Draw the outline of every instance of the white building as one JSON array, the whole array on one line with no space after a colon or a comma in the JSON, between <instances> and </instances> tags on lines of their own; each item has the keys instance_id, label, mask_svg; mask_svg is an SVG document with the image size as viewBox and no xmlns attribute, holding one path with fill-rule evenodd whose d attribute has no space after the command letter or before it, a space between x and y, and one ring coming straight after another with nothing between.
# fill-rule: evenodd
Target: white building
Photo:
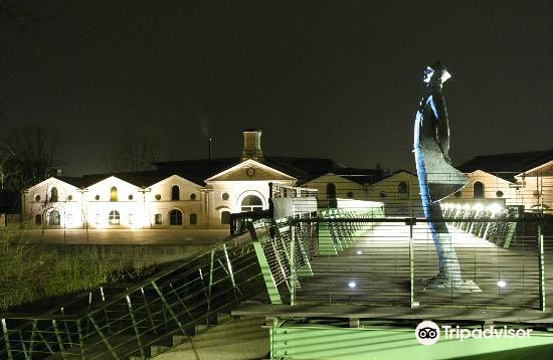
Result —
<instances>
[{"instance_id":1,"label":"white building","mask_svg":"<svg viewBox=\"0 0 553 360\"><path fill-rule=\"evenodd\" d=\"M79 178L63 177L52 177L25 190L22 196L22 216L29 226L51 228L228 228L231 213L269 209L271 194L270 183L275 187L291 187L323 174L345 168L328 159L319 159L264 156L261 147L261 130L247 130L243 132L244 142L242 156L237 158L211 159L154 163L158 170L143 172L88 175Z\"/></svg>"}]
</instances>

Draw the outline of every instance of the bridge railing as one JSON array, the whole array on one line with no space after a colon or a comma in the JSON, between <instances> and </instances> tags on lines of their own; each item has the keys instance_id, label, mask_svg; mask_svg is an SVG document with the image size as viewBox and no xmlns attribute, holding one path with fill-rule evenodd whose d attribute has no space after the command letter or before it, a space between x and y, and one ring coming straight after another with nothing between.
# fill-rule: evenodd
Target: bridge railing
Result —
<instances>
[{"instance_id":1,"label":"bridge railing","mask_svg":"<svg viewBox=\"0 0 553 360\"><path fill-rule=\"evenodd\" d=\"M335 210L327 210L315 218L297 218L286 221L263 220L251 223L250 231L270 301L274 304L332 304L389 305L415 307L419 306L504 307L523 309L544 309L553 305L553 280L546 276L545 269L553 265L553 222L544 222L542 218L527 217L467 217L442 219L450 228L450 240L460 267L462 284L451 286L434 280L439 272L439 261L430 228L425 218L363 217ZM316 230L317 237L299 235L301 226ZM494 236L479 236L483 226L497 230ZM309 247L316 250L310 253L304 250Z\"/></svg>"},{"instance_id":2,"label":"bridge railing","mask_svg":"<svg viewBox=\"0 0 553 360\"><path fill-rule=\"evenodd\" d=\"M259 267L251 241L246 238L227 242L183 264L177 264L142 282L124 289L118 289L117 294L110 295L106 288L91 292L62 307L41 315L5 314L0 315L1 326L0 359L40 359L52 356L60 358L102 359L106 358L123 359L135 357L144 359L156 354L168 346L190 340L195 333L206 329L217 322L217 316L223 311L229 311L232 306L258 292L262 285Z\"/></svg>"}]
</instances>

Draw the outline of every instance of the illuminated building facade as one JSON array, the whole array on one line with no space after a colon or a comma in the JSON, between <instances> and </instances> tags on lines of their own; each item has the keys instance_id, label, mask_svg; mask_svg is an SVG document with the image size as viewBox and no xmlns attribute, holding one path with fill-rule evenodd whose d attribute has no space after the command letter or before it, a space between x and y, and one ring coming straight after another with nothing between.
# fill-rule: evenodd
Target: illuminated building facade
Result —
<instances>
[{"instance_id":1,"label":"illuminated building facade","mask_svg":"<svg viewBox=\"0 0 553 360\"><path fill-rule=\"evenodd\" d=\"M238 158L226 158L164 162L155 163L157 171L88 175L76 178L66 177L52 177L27 189L22 196L22 216L29 226L52 228L228 228L231 213L269 209L270 183L287 187L305 184L308 180L333 171L344 172L348 169L328 159L320 159L264 156L261 147L261 130L247 130L243 132L244 144L242 156Z\"/></svg>"}]
</instances>

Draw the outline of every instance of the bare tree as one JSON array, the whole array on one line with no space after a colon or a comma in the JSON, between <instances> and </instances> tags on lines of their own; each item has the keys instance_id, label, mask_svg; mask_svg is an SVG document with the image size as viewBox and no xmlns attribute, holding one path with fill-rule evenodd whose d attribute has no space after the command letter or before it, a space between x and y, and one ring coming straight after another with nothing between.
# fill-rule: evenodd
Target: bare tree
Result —
<instances>
[{"instance_id":1,"label":"bare tree","mask_svg":"<svg viewBox=\"0 0 553 360\"><path fill-rule=\"evenodd\" d=\"M13 127L10 131L8 131L0 142L0 162L1 166L0 170L3 175L5 184L18 192L55 174L55 170L59 164L59 152L62 142L60 134L54 127L47 125L35 123L30 125L21 125Z\"/></svg>"},{"instance_id":2,"label":"bare tree","mask_svg":"<svg viewBox=\"0 0 553 360\"><path fill-rule=\"evenodd\" d=\"M166 141L161 131L153 127L144 125L138 126L131 129L126 129L117 136L114 142L111 152L106 156L107 166L110 171L142 171L152 169L152 163L161 159L166 149Z\"/></svg>"}]
</instances>

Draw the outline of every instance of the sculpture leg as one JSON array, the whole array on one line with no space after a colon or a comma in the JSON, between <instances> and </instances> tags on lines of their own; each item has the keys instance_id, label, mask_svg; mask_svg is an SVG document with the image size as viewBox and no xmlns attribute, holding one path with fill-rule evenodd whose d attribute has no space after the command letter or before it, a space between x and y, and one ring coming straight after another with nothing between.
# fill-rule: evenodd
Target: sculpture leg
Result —
<instances>
[{"instance_id":1,"label":"sculpture leg","mask_svg":"<svg viewBox=\"0 0 553 360\"><path fill-rule=\"evenodd\" d=\"M428 225L430 229L437 252L438 256L438 266L439 270L438 275L429 282L430 287L459 288L462 284L462 280L459 262L455 249L452 243L452 239L446 224L444 221L440 203L433 204L428 204L428 214L424 213L429 221Z\"/></svg>"},{"instance_id":2,"label":"sculpture leg","mask_svg":"<svg viewBox=\"0 0 553 360\"><path fill-rule=\"evenodd\" d=\"M415 150L415 157L422 205L425 216L428 220L428 224L437 253L438 259L438 275L429 281L428 286L435 288L457 288L462 285L462 281L459 263L455 249L453 246L451 236L444 220L440 204L439 202L431 202L425 164L421 151Z\"/></svg>"}]
</instances>

